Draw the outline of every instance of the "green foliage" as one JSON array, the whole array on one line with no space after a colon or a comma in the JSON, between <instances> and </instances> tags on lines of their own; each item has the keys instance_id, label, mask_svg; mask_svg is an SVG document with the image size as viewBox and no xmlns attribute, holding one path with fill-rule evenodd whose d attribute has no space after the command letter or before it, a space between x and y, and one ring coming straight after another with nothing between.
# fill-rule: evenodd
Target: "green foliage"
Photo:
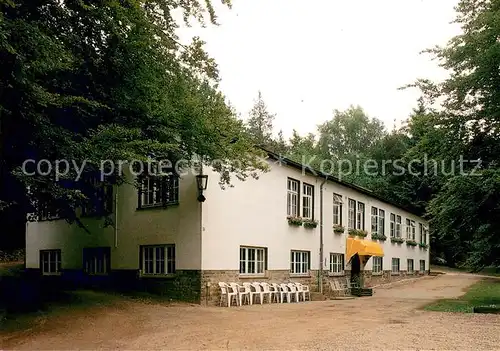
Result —
<instances>
[{"instance_id":1,"label":"green foliage","mask_svg":"<svg viewBox=\"0 0 500 351\"><path fill-rule=\"evenodd\" d=\"M374 240L386 241L387 239L388 238L384 235L380 234L371 234L371 239Z\"/></svg>"},{"instance_id":2,"label":"green foliage","mask_svg":"<svg viewBox=\"0 0 500 351\"><path fill-rule=\"evenodd\" d=\"M472 313L474 307L495 305L500 307L500 280L489 279L489 280L480 281L470 287L466 294L457 299L445 299L436 301L424 307L426 311L451 312Z\"/></svg>"},{"instance_id":3,"label":"green foliage","mask_svg":"<svg viewBox=\"0 0 500 351\"><path fill-rule=\"evenodd\" d=\"M270 148L271 150L278 155L280 155L285 156L289 154L289 146L283 135L283 131L281 129L278 133L278 137L272 140L271 139Z\"/></svg>"},{"instance_id":4,"label":"green foliage","mask_svg":"<svg viewBox=\"0 0 500 351\"><path fill-rule=\"evenodd\" d=\"M255 102L253 107L250 112L249 117L247 124L248 131L254 143L261 146L271 146L272 142L272 138L273 122L276 115L269 112L266 104L263 99L261 92L259 90L257 99ZM283 143L283 140L278 140L277 143Z\"/></svg>"},{"instance_id":5,"label":"green foliage","mask_svg":"<svg viewBox=\"0 0 500 351\"><path fill-rule=\"evenodd\" d=\"M319 163L314 161L318 156L317 152L316 143L316 139L315 135L311 133L304 137L302 137L294 128L292 136L289 140L289 150L288 157L296 162L303 163L309 163L309 160L314 160L311 164L314 167L318 167ZM319 158L316 160L319 161Z\"/></svg>"},{"instance_id":6,"label":"green foliage","mask_svg":"<svg viewBox=\"0 0 500 351\"><path fill-rule=\"evenodd\" d=\"M382 139L385 134L383 122L377 119L370 119L360 106L352 106L344 111L335 110L333 118L318 127L319 137L318 146L322 155L327 155L334 159L340 159L352 155L362 154Z\"/></svg>"},{"instance_id":7,"label":"green foliage","mask_svg":"<svg viewBox=\"0 0 500 351\"><path fill-rule=\"evenodd\" d=\"M302 218L301 217L297 217L289 216L288 215L287 220L289 224L289 225L298 226L302 226L302 225L304 222Z\"/></svg>"},{"instance_id":8,"label":"green foliage","mask_svg":"<svg viewBox=\"0 0 500 351\"><path fill-rule=\"evenodd\" d=\"M492 169L483 171L475 176L459 176L451 178L436 197L430 202L429 210L433 217L431 225L439 229L438 236L439 240L454 248L451 259L457 262L463 262L468 266L479 270L488 265L500 265L500 242L497 234L500 229L500 169Z\"/></svg>"},{"instance_id":9,"label":"green foliage","mask_svg":"<svg viewBox=\"0 0 500 351\"><path fill-rule=\"evenodd\" d=\"M475 270L480 270L483 266L499 264L500 237L497 235L499 226L500 209L497 202L500 197L498 156L500 152L500 136L498 129L500 122L500 100L498 67L500 66L500 45L498 41L500 4L499 0L461 0L457 8L457 22L462 26L462 34L455 37L444 47L430 50L440 61L441 65L450 72L450 77L443 82L435 84L425 81L418 81L416 85L420 87L430 102L438 98L443 100L444 111L434 116L429 122L434 128L422 130L422 139L411 151L418 153L425 152L438 159L457 159L460 154L467 160L481 160L479 170L473 169L476 165L471 163L465 164L464 173L476 172L471 175L457 173L434 180L437 187L435 198L430 202L428 210L432 217L431 229L435 233L437 245L449 263L468 266Z\"/></svg>"},{"instance_id":10,"label":"green foliage","mask_svg":"<svg viewBox=\"0 0 500 351\"><path fill-rule=\"evenodd\" d=\"M210 1L112 1L94 2L66 1L26 2L16 1L1 3L0 36L0 81L2 92L0 99L1 127L0 143L2 179L11 191L0 193L0 203L16 203L22 205L21 211L29 211L31 202L45 198L63 209L68 220L75 219L75 209L88 201L87 196L67 182L55 182L52 176L27 177L20 170L24 159L73 160L80 166L84 160L89 160L88 171L95 170L102 160L168 159L174 162L181 159L193 160L193 155L202 155L204 162L223 160L214 167L221 175L221 185L229 185L232 176L244 179L265 168L258 158L261 154L254 146L243 125L217 89L218 73L216 63L203 51L203 43L195 37L190 45L179 44L173 13L182 13L185 21L193 20L215 23L216 18ZM73 169L65 178L70 180L75 178L76 173ZM119 182L120 178L111 178L107 182Z\"/></svg>"},{"instance_id":11,"label":"green foliage","mask_svg":"<svg viewBox=\"0 0 500 351\"><path fill-rule=\"evenodd\" d=\"M352 229L352 228L348 230L348 234L353 237L355 237L355 236L363 238L367 236L368 234L368 232L364 230Z\"/></svg>"},{"instance_id":12,"label":"green foliage","mask_svg":"<svg viewBox=\"0 0 500 351\"><path fill-rule=\"evenodd\" d=\"M417 246L417 242L413 240L406 240L406 244L407 246L411 246L413 247Z\"/></svg>"},{"instance_id":13,"label":"green foliage","mask_svg":"<svg viewBox=\"0 0 500 351\"><path fill-rule=\"evenodd\" d=\"M333 228L334 233L337 234L343 234L345 231L345 227L340 225L334 225Z\"/></svg>"},{"instance_id":14,"label":"green foliage","mask_svg":"<svg viewBox=\"0 0 500 351\"><path fill-rule=\"evenodd\" d=\"M317 227L319 222L316 220L307 219L303 220L303 226L306 228L315 228Z\"/></svg>"},{"instance_id":15,"label":"green foliage","mask_svg":"<svg viewBox=\"0 0 500 351\"><path fill-rule=\"evenodd\" d=\"M405 240L403 238L397 237L391 237L390 239L391 243L395 243L400 244L404 243Z\"/></svg>"},{"instance_id":16,"label":"green foliage","mask_svg":"<svg viewBox=\"0 0 500 351\"><path fill-rule=\"evenodd\" d=\"M319 126L316 134L301 136L295 131L289 141L289 156L294 160L337 175L342 174L342 180L370 189L376 194L431 219L430 234L431 254L444 257L449 265L465 265L477 271L488 265L498 265L500 254L499 220L500 216L499 156L500 152L500 76L497 71L500 66L499 18L500 0L461 0L457 8L457 22L461 24L463 33L453 38L445 47L429 50L450 73L450 78L436 84L424 79L415 82L424 94L403 128L386 133L381 122L368 117L360 107L351 107L345 111L335 111L332 119ZM370 169L370 174L349 169L346 160L353 164L364 164L368 161L377 166ZM442 101L442 109L438 111L430 107L436 101ZM324 160L330 161L335 169L320 167ZM392 243L402 243L405 239L391 238ZM411 247L419 244L413 241L406 241ZM469 162L460 164L460 158Z\"/></svg>"}]
</instances>

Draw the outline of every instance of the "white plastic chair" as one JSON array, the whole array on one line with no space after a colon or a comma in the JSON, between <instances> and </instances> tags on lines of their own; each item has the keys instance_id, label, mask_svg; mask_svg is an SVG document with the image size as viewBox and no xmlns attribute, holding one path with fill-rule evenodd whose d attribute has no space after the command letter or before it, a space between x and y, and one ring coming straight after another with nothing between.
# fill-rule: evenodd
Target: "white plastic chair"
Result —
<instances>
[{"instance_id":1,"label":"white plastic chair","mask_svg":"<svg viewBox=\"0 0 500 351\"><path fill-rule=\"evenodd\" d=\"M296 283L297 289L299 292L299 294L302 294L302 300L305 301L306 301L306 295L308 295L308 299L310 302L310 290L308 285L304 285L300 283Z\"/></svg>"},{"instance_id":2,"label":"white plastic chair","mask_svg":"<svg viewBox=\"0 0 500 351\"><path fill-rule=\"evenodd\" d=\"M288 283L287 286L289 287L291 296L294 296L295 298L295 302L299 302L299 292L295 283Z\"/></svg>"},{"instance_id":3,"label":"white plastic chair","mask_svg":"<svg viewBox=\"0 0 500 351\"><path fill-rule=\"evenodd\" d=\"M290 304L291 300L291 293L287 285L288 284L283 283L279 285L280 287L281 302L283 303L283 297L286 296L286 299Z\"/></svg>"},{"instance_id":4,"label":"white plastic chair","mask_svg":"<svg viewBox=\"0 0 500 351\"><path fill-rule=\"evenodd\" d=\"M274 301L272 300L276 300L276 302L279 302L279 291L275 290L274 287L270 286L268 283L262 282L264 283L260 283L262 287L264 296L267 296L268 302L271 303Z\"/></svg>"},{"instance_id":5,"label":"white plastic chair","mask_svg":"<svg viewBox=\"0 0 500 351\"><path fill-rule=\"evenodd\" d=\"M276 283L273 283L271 284L272 290L276 295L279 303L283 303L283 298L285 294L287 293L282 290L280 285Z\"/></svg>"},{"instance_id":6,"label":"white plastic chair","mask_svg":"<svg viewBox=\"0 0 500 351\"><path fill-rule=\"evenodd\" d=\"M346 291L347 289L341 286L341 284L336 280L332 281L330 281L330 290L338 296L342 293L342 297L346 295Z\"/></svg>"},{"instance_id":7,"label":"white plastic chair","mask_svg":"<svg viewBox=\"0 0 500 351\"><path fill-rule=\"evenodd\" d=\"M249 295L250 299L250 304L251 306L254 302L254 296L256 295L260 297L260 285L258 289L253 284L253 283L246 282L242 284L246 289Z\"/></svg>"},{"instance_id":8,"label":"white plastic chair","mask_svg":"<svg viewBox=\"0 0 500 351\"><path fill-rule=\"evenodd\" d=\"M250 292L250 291L243 286L241 286L236 283L230 283L230 285L234 292L238 295L239 301L239 305L242 306L244 299L245 298L246 298L250 299L250 303L251 305Z\"/></svg>"},{"instance_id":9,"label":"white plastic chair","mask_svg":"<svg viewBox=\"0 0 500 351\"><path fill-rule=\"evenodd\" d=\"M254 295L256 295L258 296L260 300L260 304L263 304L264 295L264 291L262 286L261 283L257 282L253 282L255 283L252 283L252 287L255 289Z\"/></svg>"},{"instance_id":10,"label":"white plastic chair","mask_svg":"<svg viewBox=\"0 0 500 351\"><path fill-rule=\"evenodd\" d=\"M237 293L233 291L230 291L231 287L227 284L223 282L219 282L218 284L221 290L220 302L220 306L221 306L224 298L228 301L227 302L229 308L233 298L236 300L236 304L238 304L238 302Z\"/></svg>"}]
</instances>

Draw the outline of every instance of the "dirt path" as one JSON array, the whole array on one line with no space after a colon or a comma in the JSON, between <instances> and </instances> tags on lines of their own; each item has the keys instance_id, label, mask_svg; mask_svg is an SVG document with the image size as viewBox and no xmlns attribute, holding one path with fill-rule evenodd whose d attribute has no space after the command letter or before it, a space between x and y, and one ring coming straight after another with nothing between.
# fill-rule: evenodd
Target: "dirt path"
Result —
<instances>
[{"instance_id":1,"label":"dirt path","mask_svg":"<svg viewBox=\"0 0 500 351\"><path fill-rule=\"evenodd\" d=\"M382 349L427 349L494 350L499 348L500 316L492 315L457 314L427 312L417 309L429 301L439 298L451 298L463 294L463 290L479 279L469 275L443 275L377 289L374 296L352 300L335 300L294 304L259 305L227 308L205 308L197 306L166 306L127 302L113 308L94 309L74 315L54 318L39 330L6 340L0 346L4 349L48 350L63 349L126 349L130 350L177 349L187 350L204 349L210 350L231 349L346 349L353 350Z\"/></svg>"}]
</instances>

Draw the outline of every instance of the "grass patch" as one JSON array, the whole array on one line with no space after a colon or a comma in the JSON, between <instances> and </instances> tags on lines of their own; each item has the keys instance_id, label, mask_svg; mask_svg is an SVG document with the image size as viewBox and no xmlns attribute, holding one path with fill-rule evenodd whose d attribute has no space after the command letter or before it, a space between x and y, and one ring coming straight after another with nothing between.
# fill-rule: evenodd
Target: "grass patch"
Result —
<instances>
[{"instance_id":1,"label":"grass patch","mask_svg":"<svg viewBox=\"0 0 500 351\"><path fill-rule=\"evenodd\" d=\"M1 263L0 266L0 277L5 277L20 276L24 270L24 263L19 263L15 262L17 263Z\"/></svg>"},{"instance_id":2,"label":"grass patch","mask_svg":"<svg viewBox=\"0 0 500 351\"><path fill-rule=\"evenodd\" d=\"M456 299L442 299L425 306L424 309L428 311L448 312L473 313L473 307L495 305L500 306L500 280L496 279L487 279L472 285L464 295Z\"/></svg>"}]
</instances>

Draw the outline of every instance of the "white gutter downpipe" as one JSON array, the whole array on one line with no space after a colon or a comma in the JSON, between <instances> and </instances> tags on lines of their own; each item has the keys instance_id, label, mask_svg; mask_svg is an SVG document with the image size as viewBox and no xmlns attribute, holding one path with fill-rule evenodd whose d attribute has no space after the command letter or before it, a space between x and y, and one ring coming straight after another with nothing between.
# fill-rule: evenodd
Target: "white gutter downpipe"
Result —
<instances>
[{"instance_id":1,"label":"white gutter downpipe","mask_svg":"<svg viewBox=\"0 0 500 351\"><path fill-rule=\"evenodd\" d=\"M327 182L328 176L327 174L325 178L323 181L320 186L320 253L319 280L319 290L322 295L323 291L323 262L324 258L323 245L324 247L323 240L323 187L326 182Z\"/></svg>"}]
</instances>

